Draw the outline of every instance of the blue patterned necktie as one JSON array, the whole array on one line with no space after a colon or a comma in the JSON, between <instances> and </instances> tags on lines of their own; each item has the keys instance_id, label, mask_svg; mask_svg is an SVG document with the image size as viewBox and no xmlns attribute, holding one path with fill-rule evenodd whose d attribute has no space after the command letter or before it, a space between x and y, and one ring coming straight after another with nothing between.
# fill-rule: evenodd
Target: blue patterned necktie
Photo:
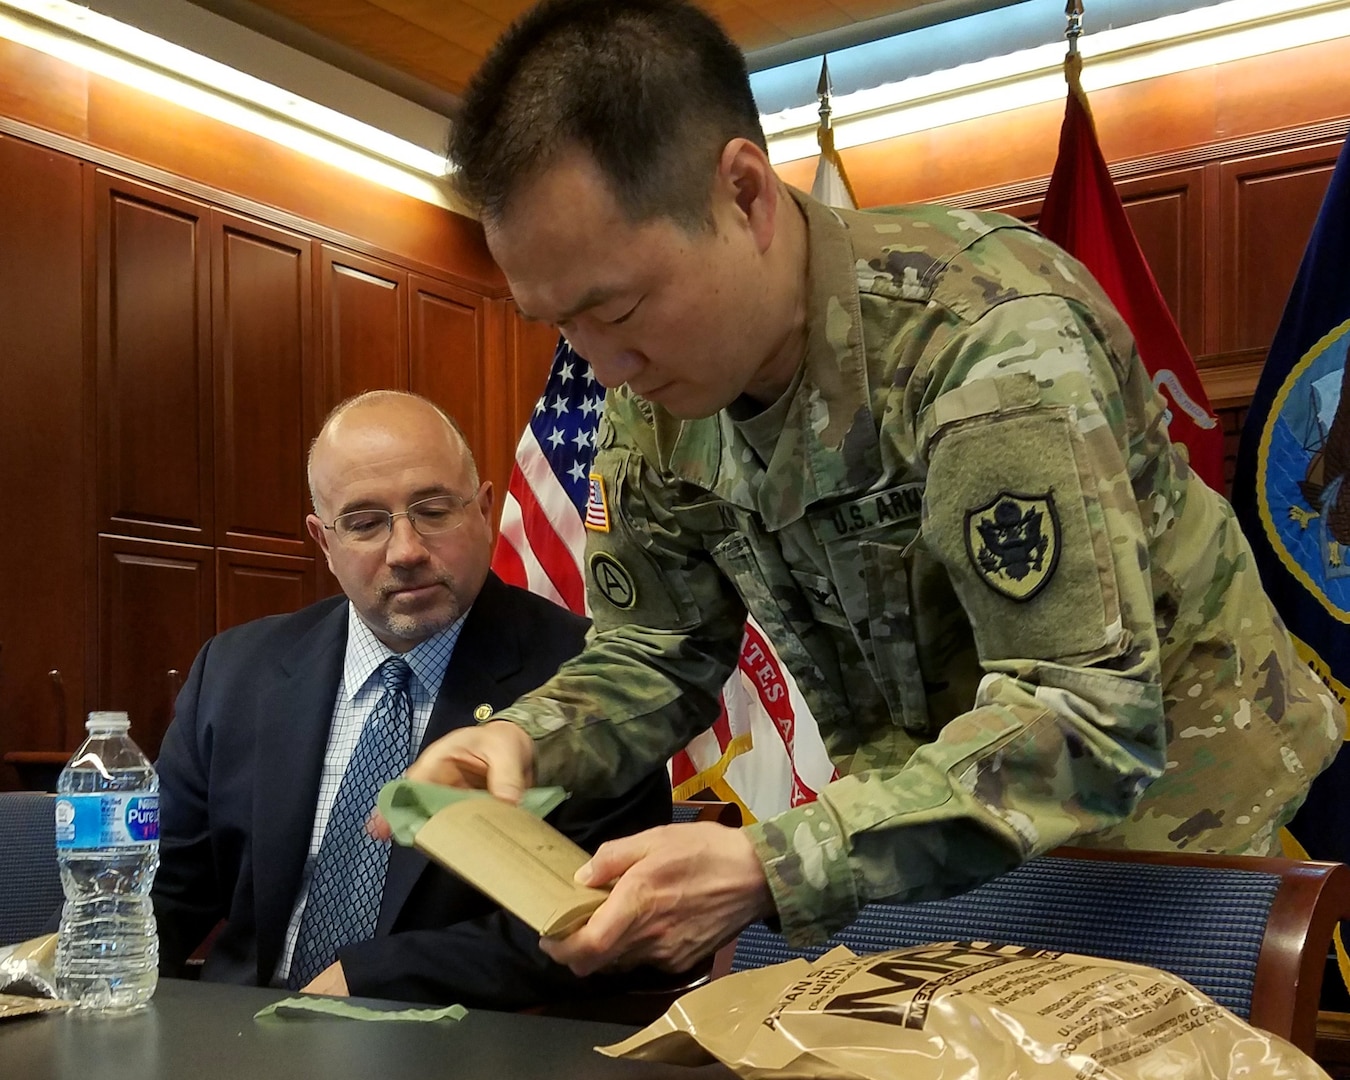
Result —
<instances>
[{"instance_id":1,"label":"blue patterned necktie","mask_svg":"<svg viewBox=\"0 0 1350 1080\"><path fill-rule=\"evenodd\" d=\"M390 657L378 669L385 688L365 724L342 778L317 855L288 980L291 989L301 988L336 960L339 947L374 937L389 854L389 845L369 838L364 827L382 786L402 773L411 761L412 706L409 693L410 667L401 657Z\"/></svg>"}]
</instances>

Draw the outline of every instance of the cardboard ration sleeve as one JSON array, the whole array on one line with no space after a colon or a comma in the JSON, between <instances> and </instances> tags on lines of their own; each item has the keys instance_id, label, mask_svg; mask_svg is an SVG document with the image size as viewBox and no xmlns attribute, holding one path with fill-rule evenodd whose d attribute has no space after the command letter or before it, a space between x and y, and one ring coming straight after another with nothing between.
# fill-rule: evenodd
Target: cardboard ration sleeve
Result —
<instances>
[{"instance_id":1,"label":"cardboard ration sleeve","mask_svg":"<svg viewBox=\"0 0 1350 1080\"><path fill-rule=\"evenodd\" d=\"M493 798L457 801L436 812L416 833L414 846L443 867L470 883L543 936L563 937L580 928L607 897L607 891L580 886L573 879L575 872L591 857L585 850L529 811Z\"/></svg>"}]
</instances>

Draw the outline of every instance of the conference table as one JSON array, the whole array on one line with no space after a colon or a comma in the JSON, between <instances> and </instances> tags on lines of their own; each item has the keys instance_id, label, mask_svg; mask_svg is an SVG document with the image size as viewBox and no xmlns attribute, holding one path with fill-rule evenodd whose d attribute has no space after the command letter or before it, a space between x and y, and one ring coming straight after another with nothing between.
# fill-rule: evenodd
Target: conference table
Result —
<instances>
[{"instance_id":1,"label":"conference table","mask_svg":"<svg viewBox=\"0 0 1350 1080\"><path fill-rule=\"evenodd\" d=\"M461 1020L425 1023L360 1021L322 1016L252 1019L261 1007L287 996L286 991L162 979L149 1007L129 1016L101 1020L70 1011L0 1021L0 1076L7 1080L351 1080L433 1080L727 1080L735 1075L720 1065L692 1068L610 1059L594 1051L593 1047L620 1041L636 1029L623 1025L474 1010ZM353 999L354 1003L380 1008L399 1008L391 1003Z\"/></svg>"}]
</instances>

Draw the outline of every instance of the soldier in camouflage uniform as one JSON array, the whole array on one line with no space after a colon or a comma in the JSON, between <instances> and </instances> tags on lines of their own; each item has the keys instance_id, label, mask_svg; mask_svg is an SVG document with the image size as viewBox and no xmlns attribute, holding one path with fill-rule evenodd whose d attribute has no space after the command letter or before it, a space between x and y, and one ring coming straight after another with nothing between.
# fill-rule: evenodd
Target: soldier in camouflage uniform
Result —
<instances>
[{"instance_id":1,"label":"soldier in camouflage uniform","mask_svg":"<svg viewBox=\"0 0 1350 1080\"><path fill-rule=\"evenodd\" d=\"M486 214L487 236L523 310L557 322L611 390L600 425L585 561L595 628L586 650L548 683L476 731L451 735L413 773L462 783L474 755L505 776L516 752L521 775L583 791L617 792L714 722L717 693L735 663L747 610L760 621L807 698L841 777L809 804L734 834L742 847L725 861L694 850L680 863L678 825L647 846L594 860L595 880L620 879L591 926L548 951L583 970L625 955L685 964L757 914L775 913L792 943L817 943L876 898L920 900L962 891L1061 843L1265 854L1339 744L1345 721L1337 703L1300 660L1260 584L1229 505L1197 479L1168 438L1164 410L1125 325L1084 268L1029 228L1004 216L929 206L868 213L834 211L780 185L751 137L725 141L712 184L710 225L628 207L601 150L565 148ZM713 278L676 324L664 315L677 309L704 274ZM714 309L721 339L700 337L702 308ZM698 942L663 946L687 922L698 923ZM665 0L631 0L624 7L670 15ZM551 10L593 10L591 0L558 0ZM748 368L736 349L761 347Z\"/></svg>"}]
</instances>

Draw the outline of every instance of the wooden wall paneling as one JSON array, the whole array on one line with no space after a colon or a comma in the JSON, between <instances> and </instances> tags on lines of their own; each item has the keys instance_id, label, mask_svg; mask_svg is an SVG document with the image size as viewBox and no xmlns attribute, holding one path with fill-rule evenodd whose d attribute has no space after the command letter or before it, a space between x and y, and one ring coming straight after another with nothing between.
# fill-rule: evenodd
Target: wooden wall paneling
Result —
<instances>
[{"instance_id":1,"label":"wooden wall paneling","mask_svg":"<svg viewBox=\"0 0 1350 1080\"><path fill-rule=\"evenodd\" d=\"M298 150L196 113L179 103L164 100L11 41L0 38L0 118L31 127L42 139L79 141L85 148L53 147L100 164L291 229L313 223L317 234L381 258L388 251L438 277L448 277L475 289L481 283L500 296L505 285L486 248L481 230L472 218L399 192L309 157Z\"/></svg>"},{"instance_id":2,"label":"wooden wall paneling","mask_svg":"<svg viewBox=\"0 0 1350 1080\"><path fill-rule=\"evenodd\" d=\"M1217 166L1216 234L1221 240L1213 254L1217 262L1210 276L1219 309L1212 352L1220 352L1269 347L1279 321L1329 181L1341 144L1341 140L1311 146L1258 154L1223 162Z\"/></svg>"},{"instance_id":3,"label":"wooden wall paneling","mask_svg":"<svg viewBox=\"0 0 1350 1080\"><path fill-rule=\"evenodd\" d=\"M1192 354L1201 352L1204 344L1204 300L1203 277L1205 246L1204 167L1171 170L1116 181L1116 187L1144 256ZM1033 197L1018 197L1011 200L970 201L970 208L1005 213L1036 226L1044 200L1044 188Z\"/></svg>"},{"instance_id":4,"label":"wooden wall paneling","mask_svg":"<svg viewBox=\"0 0 1350 1080\"><path fill-rule=\"evenodd\" d=\"M220 631L265 616L293 612L316 600L315 563L313 559L225 548L218 548L216 552L216 630Z\"/></svg>"},{"instance_id":5,"label":"wooden wall paneling","mask_svg":"<svg viewBox=\"0 0 1350 1080\"><path fill-rule=\"evenodd\" d=\"M483 390L485 374L485 298L433 279L415 275L409 278L410 328L410 389L431 399L453 416L462 429L476 461L482 461L486 451Z\"/></svg>"},{"instance_id":6,"label":"wooden wall paneling","mask_svg":"<svg viewBox=\"0 0 1350 1080\"><path fill-rule=\"evenodd\" d=\"M211 375L208 207L203 204L99 170L95 184L97 314L99 530L188 542L209 542L212 537L212 380Z\"/></svg>"},{"instance_id":7,"label":"wooden wall paneling","mask_svg":"<svg viewBox=\"0 0 1350 1080\"><path fill-rule=\"evenodd\" d=\"M340 584L330 570L323 552L315 544L314 549L316 553L314 557L315 577L315 599L320 599L341 594L343 591Z\"/></svg>"},{"instance_id":8,"label":"wooden wall paneling","mask_svg":"<svg viewBox=\"0 0 1350 1080\"><path fill-rule=\"evenodd\" d=\"M54 132L62 132L81 139L87 135L88 82L94 76L73 64L7 39L0 37L0 115L17 119Z\"/></svg>"},{"instance_id":9,"label":"wooden wall paneling","mask_svg":"<svg viewBox=\"0 0 1350 1080\"><path fill-rule=\"evenodd\" d=\"M1043 202L1043 192L1034 198L1024 199L1020 198L1013 201L997 201L986 203L974 200L968 203L966 208L1003 213L1016 218L1035 227L1037 223Z\"/></svg>"},{"instance_id":10,"label":"wooden wall paneling","mask_svg":"<svg viewBox=\"0 0 1350 1080\"><path fill-rule=\"evenodd\" d=\"M1130 223L1152 273L1192 355L1204 351L1204 298L1203 280L1205 253L1204 185L1205 168L1195 167L1143 176L1115 183Z\"/></svg>"},{"instance_id":11,"label":"wooden wall paneling","mask_svg":"<svg viewBox=\"0 0 1350 1080\"><path fill-rule=\"evenodd\" d=\"M513 466L515 451L523 431L546 384L559 333L554 326L523 320L512 300L494 301L494 317L489 325L491 333L485 353L486 381L484 390L488 451L483 471L496 487L496 503L494 514L498 520Z\"/></svg>"},{"instance_id":12,"label":"wooden wall paneling","mask_svg":"<svg viewBox=\"0 0 1350 1080\"><path fill-rule=\"evenodd\" d=\"M322 321L321 346L325 413L344 399L369 389L408 387L408 305L405 300L408 283L407 271L325 244L321 246L319 274Z\"/></svg>"},{"instance_id":13,"label":"wooden wall paneling","mask_svg":"<svg viewBox=\"0 0 1350 1080\"><path fill-rule=\"evenodd\" d=\"M1089 95L1104 155L1113 164L1170 152L1180 152L1224 141L1285 131L1346 116L1350 92L1350 39L1343 38L1093 91ZM1050 175L1055 159L1065 103L1061 99L844 149L841 157L862 207L926 201L959 201L961 193ZM809 191L818 159L814 156L785 163L775 170L788 182Z\"/></svg>"},{"instance_id":14,"label":"wooden wall paneling","mask_svg":"<svg viewBox=\"0 0 1350 1080\"><path fill-rule=\"evenodd\" d=\"M305 462L319 391L313 344L311 240L215 209L211 215L213 320L212 329L215 383L216 542L221 545L302 556L310 553L304 521L308 508Z\"/></svg>"},{"instance_id":15,"label":"wooden wall paneling","mask_svg":"<svg viewBox=\"0 0 1350 1080\"><path fill-rule=\"evenodd\" d=\"M153 761L173 713L173 703L198 650L215 630L215 557L211 547L167 543L104 535L99 537L99 597L98 610L99 676L96 697L98 708L129 711L134 739Z\"/></svg>"},{"instance_id":16,"label":"wooden wall paneling","mask_svg":"<svg viewBox=\"0 0 1350 1080\"><path fill-rule=\"evenodd\" d=\"M80 723L84 710L87 535L84 529L85 451L82 218L83 192L80 162L15 139L0 137L0 483L11 527L0 531L0 566L5 567L5 583L0 589L0 752L64 749L68 730Z\"/></svg>"},{"instance_id":17,"label":"wooden wall paneling","mask_svg":"<svg viewBox=\"0 0 1350 1080\"><path fill-rule=\"evenodd\" d=\"M510 416L513 411L509 403L512 374L509 369L513 361L507 347L509 300L488 299L483 306L484 345L481 358L483 417L485 449L478 462L481 477L494 485L493 527L498 525L514 458L515 443L511 441Z\"/></svg>"},{"instance_id":18,"label":"wooden wall paneling","mask_svg":"<svg viewBox=\"0 0 1350 1080\"><path fill-rule=\"evenodd\" d=\"M1242 432L1248 411L1248 407L1244 405L1240 407L1228 408L1216 408L1215 412L1223 434L1223 494L1227 497L1231 497L1233 479Z\"/></svg>"},{"instance_id":19,"label":"wooden wall paneling","mask_svg":"<svg viewBox=\"0 0 1350 1080\"><path fill-rule=\"evenodd\" d=\"M511 440L513 449L521 431L528 422L547 382L559 336L557 328L549 324L522 319L512 302L509 309L512 313L510 344L513 356L513 369L511 429L516 433Z\"/></svg>"}]
</instances>

